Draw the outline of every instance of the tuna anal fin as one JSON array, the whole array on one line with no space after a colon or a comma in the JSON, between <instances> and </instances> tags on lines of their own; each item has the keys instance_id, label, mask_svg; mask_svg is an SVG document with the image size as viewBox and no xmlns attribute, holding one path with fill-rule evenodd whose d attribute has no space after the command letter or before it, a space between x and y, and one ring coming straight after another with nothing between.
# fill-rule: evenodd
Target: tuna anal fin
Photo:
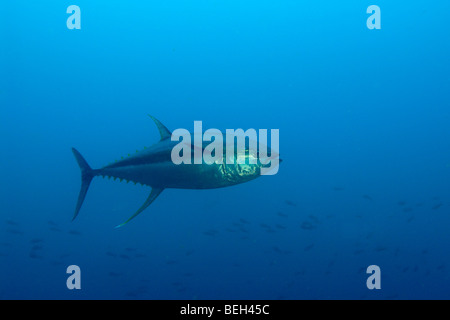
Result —
<instances>
[{"instance_id":1,"label":"tuna anal fin","mask_svg":"<svg viewBox=\"0 0 450 320\"><path fill-rule=\"evenodd\" d=\"M123 223L115 227L116 228L122 227L134 218L148 207L159 195L164 189L162 188L152 188L151 192L149 196L142 206L137 210L137 212L126 221Z\"/></svg>"}]
</instances>

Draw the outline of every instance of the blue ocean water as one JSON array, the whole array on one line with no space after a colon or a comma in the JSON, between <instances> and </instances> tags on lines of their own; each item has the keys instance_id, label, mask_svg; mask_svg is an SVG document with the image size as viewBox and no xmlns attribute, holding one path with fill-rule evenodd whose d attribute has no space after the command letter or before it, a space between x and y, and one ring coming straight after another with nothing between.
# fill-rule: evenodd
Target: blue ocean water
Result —
<instances>
[{"instance_id":1,"label":"blue ocean water","mask_svg":"<svg viewBox=\"0 0 450 320\"><path fill-rule=\"evenodd\" d=\"M450 299L449 211L450 207L450 82L449 1L243 1L228 0L166 1L18 1L2 3L0 11L0 131L1 137L0 299ZM80 186L80 172L70 149L75 146L95 169L159 141L159 133L147 114L154 115L170 129L182 128L193 129L193 120L202 120L204 128L260 128L280 130L280 153L283 160L278 174L228 188L209 190L165 190L147 210L121 229L113 228L127 219L145 200L151 188L95 177L77 220L71 221ZM368 30L366 7L374 4L381 8L381 30ZM81 269L81 290L68 290L66 268L75 264ZM366 268L375 264L381 269L381 289L368 290ZM81 29L69 29L66 24L68 5L77 5L81 10Z\"/></svg>"}]
</instances>

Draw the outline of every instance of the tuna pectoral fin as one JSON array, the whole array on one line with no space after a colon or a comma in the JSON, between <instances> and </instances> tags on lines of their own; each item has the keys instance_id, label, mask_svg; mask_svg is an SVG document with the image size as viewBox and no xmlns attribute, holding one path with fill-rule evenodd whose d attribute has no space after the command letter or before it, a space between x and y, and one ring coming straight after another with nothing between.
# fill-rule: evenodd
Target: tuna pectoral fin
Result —
<instances>
[{"instance_id":1,"label":"tuna pectoral fin","mask_svg":"<svg viewBox=\"0 0 450 320\"><path fill-rule=\"evenodd\" d=\"M81 179L82 181L77 203L76 207L72 221L76 218L82 205L84 200L90 184L94 176L95 176L94 171L90 167L81 154L74 148L71 149L76 159L81 171Z\"/></svg>"},{"instance_id":2,"label":"tuna pectoral fin","mask_svg":"<svg viewBox=\"0 0 450 320\"><path fill-rule=\"evenodd\" d=\"M137 212L126 221L123 223L115 227L116 228L122 227L134 218L148 207L159 195L164 189L162 188L152 188L152 190L149 196L145 202L137 211Z\"/></svg>"}]
</instances>

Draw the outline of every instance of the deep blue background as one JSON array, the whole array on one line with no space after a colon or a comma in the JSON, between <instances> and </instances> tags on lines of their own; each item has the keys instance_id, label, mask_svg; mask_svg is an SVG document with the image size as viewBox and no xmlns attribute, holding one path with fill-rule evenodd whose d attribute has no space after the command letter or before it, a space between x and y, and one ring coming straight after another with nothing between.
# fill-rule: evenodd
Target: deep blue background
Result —
<instances>
[{"instance_id":1,"label":"deep blue background","mask_svg":"<svg viewBox=\"0 0 450 320\"><path fill-rule=\"evenodd\" d=\"M13 1L0 5L0 133L1 137L0 232L0 298L51 299L311 299L450 298L449 212L450 168L450 49L448 16L450 5L449 1L223 1L81 1ZM77 220L71 221L80 184L79 169L70 150L75 146L95 168L156 142L160 137L148 113L158 118L170 129L182 128L193 129L193 120L202 120L205 128L280 128L280 153L284 161L278 174L233 187L214 190L166 190L146 211L122 229L112 228L127 219L147 198L149 188L95 178ZM72 264L81 266L82 290L72 292L66 288L66 267ZM372 264L381 266L381 291L367 290L365 269ZM368 30L366 8L375 3L382 10L382 30ZM67 7L73 3L81 7L81 30L66 29Z\"/></svg>"}]
</instances>

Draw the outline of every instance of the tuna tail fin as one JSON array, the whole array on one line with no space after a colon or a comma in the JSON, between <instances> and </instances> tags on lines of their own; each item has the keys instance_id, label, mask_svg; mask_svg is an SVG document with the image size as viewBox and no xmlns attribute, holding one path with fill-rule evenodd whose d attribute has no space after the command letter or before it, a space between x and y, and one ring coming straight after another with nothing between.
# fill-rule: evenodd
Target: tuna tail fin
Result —
<instances>
[{"instance_id":1,"label":"tuna tail fin","mask_svg":"<svg viewBox=\"0 0 450 320\"><path fill-rule=\"evenodd\" d=\"M79 212L84 200L92 180L95 175L95 173L88 164L81 154L74 148L72 148L72 151L80 168L81 172L81 187L78 198L74 214L72 221L76 218Z\"/></svg>"}]
</instances>

